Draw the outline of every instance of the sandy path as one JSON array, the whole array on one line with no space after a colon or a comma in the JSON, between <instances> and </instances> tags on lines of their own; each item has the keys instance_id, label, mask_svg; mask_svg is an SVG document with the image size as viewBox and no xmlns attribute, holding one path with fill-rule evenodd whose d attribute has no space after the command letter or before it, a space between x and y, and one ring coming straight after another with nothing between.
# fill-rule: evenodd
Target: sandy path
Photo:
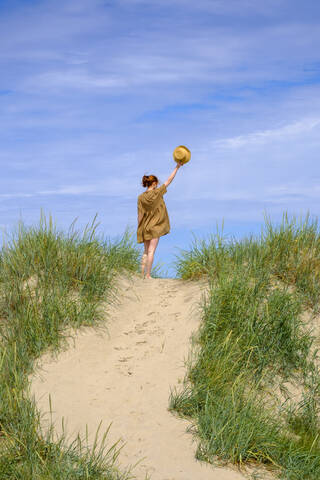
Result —
<instances>
[{"instance_id":1,"label":"sandy path","mask_svg":"<svg viewBox=\"0 0 320 480\"><path fill-rule=\"evenodd\" d=\"M61 430L61 418L65 417L68 435L85 432L85 424L89 425L89 434L92 439L101 419L105 430L112 421L108 438L111 443L121 438L125 444L120 455L120 465L133 465L142 460L133 470L139 480L143 480L148 472L153 480L239 480L245 478L239 472L226 468L215 468L205 463L196 461L194 456L196 447L191 434L186 433L187 422L176 417L167 411L170 387L174 387L184 376L184 360L188 355L191 333L197 329L200 315L197 305L205 289L205 283L194 283L173 279L156 279L148 281L133 276L132 280L122 279L119 285L120 291L118 306L109 307L108 316L109 335L86 328L78 334L68 350L60 354L56 360L44 355L41 362L43 368L32 380L32 391L42 412L49 411L49 393L52 399L53 417L57 431Z\"/></svg>"}]
</instances>

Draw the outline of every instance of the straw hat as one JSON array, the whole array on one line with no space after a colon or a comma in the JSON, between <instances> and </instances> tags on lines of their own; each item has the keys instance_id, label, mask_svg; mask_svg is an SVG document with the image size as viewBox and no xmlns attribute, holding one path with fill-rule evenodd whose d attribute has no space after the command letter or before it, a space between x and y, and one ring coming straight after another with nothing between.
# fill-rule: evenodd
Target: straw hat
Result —
<instances>
[{"instance_id":1,"label":"straw hat","mask_svg":"<svg viewBox=\"0 0 320 480\"><path fill-rule=\"evenodd\" d=\"M190 150L186 147L181 145L181 146L176 147L173 153L173 157L174 159L177 163L180 162L183 164L187 163L190 159L191 158L191 154Z\"/></svg>"}]
</instances>

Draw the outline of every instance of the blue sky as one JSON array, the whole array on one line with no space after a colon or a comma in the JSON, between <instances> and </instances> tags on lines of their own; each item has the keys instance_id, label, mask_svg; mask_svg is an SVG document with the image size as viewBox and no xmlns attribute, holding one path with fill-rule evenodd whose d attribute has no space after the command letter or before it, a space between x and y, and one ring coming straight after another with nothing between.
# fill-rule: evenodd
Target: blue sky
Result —
<instances>
[{"instance_id":1,"label":"blue sky","mask_svg":"<svg viewBox=\"0 0 320 480\"><path fill-rule=\"evenodd\" d=\"M136 197L142 190L140 183L143 173L154 173L164 182L174 167L172 151L179 144L186 144L192 152L191 162L180 170L165 196L172 227L171 234L161 239L157 259L168 263L178 248L188 246L194 233L205 236L224 220L225 232L237 236L259 231L265 211L277 223L285 210L297 215L320 213L320 3L315 1L279 0L196 0L117 0L0 0L0 160L1 164L0 223L2 230L10 231L21 217L28 224L38 223L41 208L54 216L58 225L66 229L77 216L79 228L90 222L97 212L101 232L111 236L120 235L127 227L136 228Z\"/></svg>"}]
</instances>

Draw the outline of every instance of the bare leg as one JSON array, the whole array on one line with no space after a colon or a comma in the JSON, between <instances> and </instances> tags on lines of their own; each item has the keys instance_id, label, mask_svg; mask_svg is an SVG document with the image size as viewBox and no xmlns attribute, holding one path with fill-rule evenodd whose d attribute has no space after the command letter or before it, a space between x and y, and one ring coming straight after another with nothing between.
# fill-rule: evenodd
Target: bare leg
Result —
<instances>
[{"instance_id":1,"label":"bare leg","mask_svg":"<svg viewBox=\"0 0 320 480\"><path fill-rule=\"evenodd\" d=\"M159 238L153 238L155 239L151 239L149 244L147 256L147 267L146 278L148 279L152 278L151 275L151 271L154 258L154 254L156 250L159 240Z\"/></svg>"},{"instance_id":2,"label":"bare leg","mask_svg":"<svg viewBox=\"0 0 320 480\"><path fill-rule=\"evenodd\" d=\"M145 268L147 263L147 255L150 242L150 240L145 240L144 243L144 252L142 256L141 263L141 274L144 279L145 272Z\"/></svg>"}]
</instances>

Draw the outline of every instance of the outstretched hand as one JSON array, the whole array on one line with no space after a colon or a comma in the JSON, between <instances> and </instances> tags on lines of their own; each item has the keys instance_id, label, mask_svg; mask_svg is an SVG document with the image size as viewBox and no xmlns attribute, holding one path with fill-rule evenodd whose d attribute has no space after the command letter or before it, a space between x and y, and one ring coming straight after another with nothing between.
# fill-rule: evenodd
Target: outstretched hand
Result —
<instances>
[{"instance_id":1,"label":"outstretched hand","mask_svg":"<svg viewBox=\"0 0 320 480\"><path fill-rule=\"evenodd\" d=\"M171 183L175 176L178 170L178 169L184 164L179 161L171 174L167 180L164 184L167 188L170 183Z\"/></svg>"}]
</instances>

